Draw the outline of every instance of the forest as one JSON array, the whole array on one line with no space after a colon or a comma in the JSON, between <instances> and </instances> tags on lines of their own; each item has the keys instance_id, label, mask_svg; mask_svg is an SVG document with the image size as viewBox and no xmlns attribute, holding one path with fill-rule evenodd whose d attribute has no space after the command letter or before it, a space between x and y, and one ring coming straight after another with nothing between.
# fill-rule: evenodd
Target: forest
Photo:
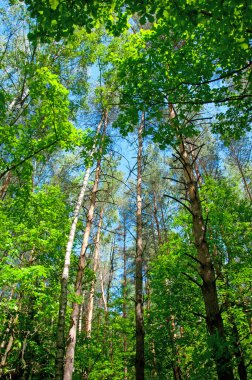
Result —
<instances>
[{"instance_id":1,"label":"forest","mask_svg":"<svg viewBox=\"0 0 252 380\"><path fill-rule=\"evenodd\" d=\"M101 0L1 0L0 6L0 379L8 380L252 380L252 249L252 164L251 160L252 84L252 4L247 0Z\"/></svg>"}]
</instances>

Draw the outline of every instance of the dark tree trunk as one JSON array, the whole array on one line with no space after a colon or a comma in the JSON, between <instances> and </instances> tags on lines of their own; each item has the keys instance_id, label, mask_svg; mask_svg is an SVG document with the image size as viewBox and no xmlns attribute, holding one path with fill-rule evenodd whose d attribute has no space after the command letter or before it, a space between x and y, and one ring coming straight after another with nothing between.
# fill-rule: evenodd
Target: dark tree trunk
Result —
<instances>
[{"instance_id":1,"label":"dark tree trunk","mask_svg":"<svg viewBox=\"0 0 252 380\"><path fill-rule=\"evenodd\" d=\"M213 357L215 361L218 377L219 380L234 380L234 377L231 362L231 358L225 337L224 326L218 302L216 283L216 277L213 262L209 250L209 246L206 237L206 224L203 218L203 213L198 190L198 182L193 169L193 160L190 155L190 149L188 150L186 142L183 139L180 146L180 151L181 161L183 165L184 176L187 187L187 193L193 220L193 233L195 246L197 250L199 264L198 272L203 282L201 287L206 313L206 321L208 330L211 337Z\"/></svg>"},{"instance_id":2,"label":"dark tree trunk","mask_svg":"<svg viewBox=\"0 0 252 380\"><path fill-rule=\"evenodd\" d=\"M238 362L238 373L240 380L246 380L248 379L247 374L247 370L244 359L242 347L241 348L239 334L236 323L233 317L232 316L231 320L233 335L235 339L235 356Z\"/></svg>"}]
</instances>

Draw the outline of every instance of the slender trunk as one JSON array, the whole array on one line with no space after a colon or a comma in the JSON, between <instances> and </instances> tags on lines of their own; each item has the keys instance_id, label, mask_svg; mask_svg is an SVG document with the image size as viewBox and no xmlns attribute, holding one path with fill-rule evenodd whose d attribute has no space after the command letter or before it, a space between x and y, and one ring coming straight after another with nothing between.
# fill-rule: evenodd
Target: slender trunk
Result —
<instances>
[{"instance_id":1,"label":"slender trunk","mask_svg":"<svg viewBox=\"0 0 252 380\"><path fill-rule=\"evenodd\" d=\"M15 332L11 331L11 334L9 338L8 343L4 352L2 356L1 360L0 375L2 371L2 370L6 363L7 359L7 357L12 348L12 347L14 340L14 333Z\"/></svg>"},{"instance_id":2,"label":"slender trunk","mask_svg":"<svg viewBox=\"0 0 252 380\"><path fill-rule=\"evenodd\" d=\"M178 359L178 351L176 341L176 333L175 318L173 314L170 319L171 321L171 330L168 325L168 329L170 337L171 344L173 356L172 365L174 380L182 380L182 374Z\"/></svg>"},{"instance_id":3,"label":"slender trunk","mask_svg":"<svg viewBox=\"0 0 252 380\"><path fill-rule=\"evenodd\" d=\"M160 208L161 214L162 230L164 233L163 240L164 242L168 242L169 238L168 240L168 231L166 226L166 222L164 212L162 205L161 203Z\"/></svg>"},{"instance_id":4,"label":"slender trunk","mask_svg":"<svg viewBox=\"0 0 252 380\"><path fill-rule=\"evenodd\" d=\"M235 320L233 316L232 315L231 320L233 335L235 339L235 351L234 353L238 363L237 365L238 367L238 373L240 380L246 380L248 379L247 374L247 370L244 359L243 351L240 343L240 339L239 334Z\"/></svg>"},{"instance_id":5,"label":"slender trunk","mask_svg":"<svg viewBox=\"0 0 252 380\"><path fill-rule=\"evenodd\" d=\"M107 302L104 288L104 281L101 269L100 267L100 274L101 288L101 292L102 300L104 307L105 314L107 314L108 310L107 306Z\"/></svg>"},{"instance_id":6,"label":"slender trunk","mask_svg":"<svg viewBox=\"0 0 252 380\"><path fill-rule=\"evenodd\" d=\"M154 189L153 194L154 210L154 217L157 231L158 237L158 242L160 246L162 242L161 235L159 222L157 214L157 199L156 192Z\"/></svg>"},{"instance_id":7,"label":"slender trunk","mask_svg":"<svg viewBox=\"0 0 252 380\"><path fill-rule=\"evenodd\" d=\"M235 316L232 311L231 306L231 302L230 297L228 291L225 298L225 303L227 306L229 310L228 318L231 326L232 327L233 339L233 351L235 356L237 360L237 365L238 373L240 380L247 380L247 369L245 363L242 345L241 346L239 332L237 326L235 318ZM226 288L229 289L230 287L230 283L228 275L226 275ZM230 263L232 259L228 253L228 263Z\"/></svg>"},{"instance_id":8,"label":"slender trunk","mask_svg":"<svg viewBox=\"0 0 252 380\"><path fill-rule=\"evenodd\" d=\"M7 174L3 184L1 187L0 192L0 199L2 200L4 199L9 185L11 180L11 172L10 170Z\"/></svg>"},{"instance_id":9,"label":"slender trunk","mask_svg":"<svg viewBox=\"0 0 252 380\"><path fill-rule=\"evenodd\" d=\"M224 326L218 302L216 283L216 277L213 264L209 250L209 246L206 237L206 225L203 217L203 213L198 190L198 184L193 171L193 165L191 162L190 155L186 147L185 141L182 141L180 148L180 153L183 164L184 177L187 184L188 197L190 202L190 206L193 219L193 231L195 246L197 250L200 264L198 272L203 281L201 288L206 312L206 321L209 332L212 338L212 349L219 380L232 380L234 379L231 361L231 356L228 349L225 337ZM223 347L220 349L220 344Z\"/></svg>"},{"instance_id":10,"label":"slender trunk","mask_svg":"<svg viewBox=\"0 0 252 380\"><path fill-rule=\"evenodd\" d=\"M157 364L156 352L154 339L155 338L151 337L150 344L150 349L152 354L153 366L153 373L151 376L155 379L158 377ZM147 275L146 280L146 297L147 301L146 306L146 311L148 318L150 314L151 302L151 290L149 277ZM146 267L146 273L149 273L148 267Z\"/></svg>"},{"instance_id":11,"label":"slender trunk","mask_svg":"<svg viewBox=\"0 0 252 380\"><path fill-rule=\"evenodd\" d=\"M84 271L86 259L86 251L92 226L97 194L100 175L101 165L101 160L99 159L97 163L94 183L92 191L91 200L87 218L87 221L82 244L79 260L75 286L75 293L76 297L80 297L82 293L82 282ZM74 357L76 341L76 337L78 321L80 306L77 301L73 302L71 317L71 323L68 337L67 342L65 363L63 380L71 380L74 366ZM107 123L107 112L106 114L104 124L104 129L103 134L105 134Z\"/></svg>"},{"instance_id":12,"label":"slender trunk","mask_svg":"<svg viewBox=\"0 0 252 380\"><path fill-rule=\"evenodd\" d=\"M86 321L86 337L91 338L92 323L93 315L94 298L95 288L96 279L93 279L91 283L91 287L89 295L87 304ZM98 227L95 244L94 251L94 255L93 259L94 261L93 268L94 273L95 277L97 273L99 254L100 240L102 221L103 209L101 209L99 222Z\"/></svg>"},{"instance_id":13,"label":"slender trunk","mask_svg":"<svg viewBox=\"0 0 252 380\"><path fill-rule=\"evenodd\" d=\"M61 281L61 290L59 304L59 309L57 330L56 345L56 351L55 370L56 368L55 379L58 380L62 380L64 371L64 365L65 343L65 323L67 303L67 288L68 284L70 263L71 253L74 241L76 230L78 220L89 178L91 169L91 167L88 167L84 176L82 185L75 208L72 222L66 248L63 271ZM103 121L102 119L97 128L97 134L99 133L102 126ZM90 155L93 156L95 149L94 145Z\"/></svg>"},{"instance_id":14,"label":"slender trunk","mask_svg":"<svg viewBox=\"0 0 252 380\"><path fill-rule=\"evenodd\" d=\"M142 159L143 143L143 139L142 135L144 127L144 113L142 113L142 118L138 130L138 144L137 167L137 211L136 215L137 229L136 259L135 278L135 308L136 330L136 361L135 365L136 369L136 380L144 380L144 369L145 365L144 352L144 330L143 307L143 259L142 226Z\"/></svg>"},{"instance_id":15,"label":"slender trunk","mask_svg":"<svg viewBox=\"0 0 252 380\"><path fill-rule=\"evenodd\" d=\"M158 242L156 238L156 229L153 221L151 224L151 231L153 243L154 252L157 257L158 251Z\"/></svg>"},{"instance_id":16,"label":"slender trunk","mask_svg":"<svg viewBox=\"0 0 252 380\"><path fill-rule=\"evenodd\" d=\"M78 323L78 332L81 333L83 329L83 325L84 311L84 302L85 296L85 292L84 290L82 297L82 304L80 306L79 320Z\"/></svg>"},{"instance_id":17,"label":"slender trunk","mask_svg":"<svg viewBox=\"0 0 252 380\"><path fill-rule=\"evenodd\" d=\"M156 350L155 345L153 337L150 343L151 351L153 359L153 376L155 380L158 376L157 365Z\"/></svg>"},{"instance_id":18,"label":"slender trunk","mask_svg":"<svg viewBox=\"0 0 252 380\"><path fill-rule=\"evenodd\" d=\"M250 188L248 184L244 173L243 168L240 161L238 156L235 152L235 150L233 146L231 145L230 149L232 153L233 158L236 163L241 176L244 184L244 186L247 192L248 196L250 200L251 203L252 201L252 196Z\"/></svg>"},{"instance_id":19,"label":"slender trunk","mask_svg":"<svg viewBox=\"0 0 252 380\"><path fill-rule=\"evenodd\" d=\"M113 278L114 272L114 267L115 249L115 238L114 236L111 248L110 257L110 266L108 280L106 296L106 303L108 306L110 299L110 291Z\"/></svg>"},{"instance_id":20,"label":"slender trunk","mask_svg":"<svg viewBox=\"0 0 252 380\"><path fill-rule=\"evenodd\" d=\"M2 372L3 374L3 370L6 364L8 355L11 350L13 346L14 340L14 327L18 320L18 313L13 320L12 319L10 330L9 328L10 334L9 339L3 354L2 354L0 366L0 376ZM5 347L5 345L0 346L3 347Z\"/></svg>"},{"instance_id":21,"label":"slender trunk","mask_svg":"<svg viewBox=\"0 0 252 380\"><path fill-rule=\"evenodd\" d=\"M126 319L127 317L127 309L126 311L127 301L126 299L127 295L127 265L126 244L126 217L124 217L124 221L123 242L123 318ZM124 363L124 380L128 380L128 372L126 356L127 350L127 336L128 335L124 334L123 339Z\"/></svg>"},{"instance_id":22,"label":"slender trunk","mask_svg":"<svg viewBox=\"0 0 252 380\"><path fill-rule=\"evenodd\" d=\"M252 201L252 196L251 191L248 184L245 176L244 173L242 166L238 158L236 160L238 168L240 172L244 185L250 200L251 203Z\"/></svg>"},{"instance_id":23,"label":"slender trunk","mask_svg":"<svg viewBox=\"0 0 252 380\"><path fill-rule=\"evenodd\" d=\"M83 277L86 259L86 251L93 221L94 212L96 200L96 194L98 189L98 185L100 173L100 161L98 161L96 171L95 180L92 192L90 208L88 213L87 222L83 238L78 267L75 286L75 295L79 298L82 294L82 279ZM78 320L80 307L79 303L75 301L73 305L71 316L71 325L67 342L64 375L64 380L71 380L72 376L74 361L74 356L76 341L77 324Z\"/></svg>"}]
</instances>

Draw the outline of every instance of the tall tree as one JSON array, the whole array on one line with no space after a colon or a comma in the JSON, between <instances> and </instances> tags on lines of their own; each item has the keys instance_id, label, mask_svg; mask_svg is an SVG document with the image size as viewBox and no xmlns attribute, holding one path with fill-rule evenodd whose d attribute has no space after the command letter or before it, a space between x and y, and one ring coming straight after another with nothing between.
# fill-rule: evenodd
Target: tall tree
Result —
<instances>
[{"instance_id":1,"label":"tall tree","mask_svg":"<svg viewBox=\"0 0 252 380\"><path fill-rule=\"evenodd\" d=\"M96 148L95 144L89 154L90 156L88 160L89 164L87 165L81 188L76 204L67 244L66 248L64 264L61 281L61 291L59 305L58 330L57 328L56 357L56 379L62 379L64 368L65 338L65 323L67 303L67 288L68 284L70 263L71 253L74 242L75 234L78 221L82 205L89 179L93 157ZM104 121L103 117L97 128L96 134L99 136L102 125Z\"/></svg>"},{"instance_id":2,"label":"tall tree","mask_svg":"<svg viewBox=\"0 0 252 380\"><path fill-rule=\"evenodd\" d=\"M64 371L64 380L71 380L74 366L74 358L78 320L79 316L80 302L78 298L82 296L82 282L86 261L86 252L87 248L93 220L97 194L100 176L101 166L101 156L97 162L94 181L91 198L90 205L88 213L87 220L80 253L75 285L75 295L77 299L73 302L71 317L71 324L67 341L66 354L65 364ZM103 128L102 132L103 140L105 137L108 120L108 113L105 109L103 117ZM101 155L104 147L102 143L100 150Z\"/></svg>"},{"instance_id":3,"label":"tall tree","mask_svg":"<svg viewBox=\"0 0 252 380\"><path fill-rule=\"evenodd\" d=\"M136 224L137 233L136 240L136 260L135 267L136 265L135 274L135 307L136 329L136 380L144 380L144 369L145 365L144 350L144 327L143 304L143 247L142 224L142 181L143 139L143 135L145 120L145 115L143 111L141 118L138 128L138 142L137 165L137 201Z\"/></svg>"},{"instance_id":4,"label":"tall tree","mask_svg":"<svg viewBox=\"0 0 252 380\"><path fill-rule=\"evenodd\" d=\"M223 322L218 299L216 283L216 276L209 248L209 244L206 238L206 230L207 226L204 220L203 212L199 192L199 187L198 180L194 173L194 164L195 160L191 152L200 147L195 147L189 142L182 140L180 146L180 160L182 164L187 194L190 204L190 211L192 215L193 229L194 240L198 255L197 260L199 265L198 272L203 282L201 287L206 313L206 321L209 332L212 338L212 348L218 376L219 380L229 379L234 380L231 361L231 355L228 350ZM217 352L218 346L222 346L222 352Z\"/></svg>"}]
</instances>

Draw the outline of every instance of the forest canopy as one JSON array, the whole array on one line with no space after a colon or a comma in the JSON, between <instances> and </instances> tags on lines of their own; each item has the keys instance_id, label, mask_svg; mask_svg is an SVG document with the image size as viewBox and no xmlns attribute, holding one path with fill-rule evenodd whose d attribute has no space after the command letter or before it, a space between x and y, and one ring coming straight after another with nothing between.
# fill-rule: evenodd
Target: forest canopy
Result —
<instances>
[{"instance_id":1,"label":"forest canopy","mask_svg":"<svg viewBox=\"0 0 252 380\"><path fill-rule=\"evenodd\" d=\"M251 286L252 195L251 136L251 59L252 7L248 1L162 0L127 1L5 0L0 7L0 252L0 329L1 341L0 377L4 379L117 380L202 380L249 380L252 376L251 338L252 330Z\"/></svg>"}]
</instances>

